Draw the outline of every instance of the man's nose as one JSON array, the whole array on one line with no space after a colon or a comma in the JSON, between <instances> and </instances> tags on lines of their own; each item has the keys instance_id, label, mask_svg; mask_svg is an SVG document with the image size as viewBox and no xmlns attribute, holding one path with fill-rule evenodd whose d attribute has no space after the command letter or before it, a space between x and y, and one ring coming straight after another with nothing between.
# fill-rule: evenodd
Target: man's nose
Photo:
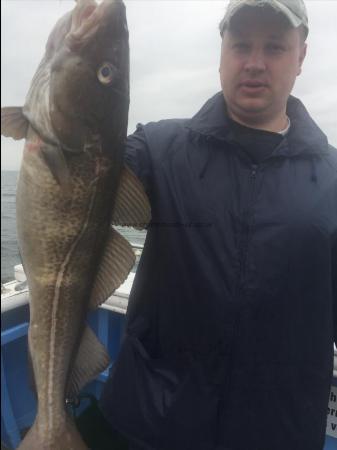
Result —
<instances>
[{"instance_id":1,"label":"man's nose","mask_svg":"<svg viewBox=\"0 0 337 450\"><path fill-rule=\"evenodd\" d=\"M247 57L244 67L245 70L251 72L259 72L264 71L266 67L264 55L262 50L258 49L254 50L252 50Z\"/></svg>"}]
</instances>

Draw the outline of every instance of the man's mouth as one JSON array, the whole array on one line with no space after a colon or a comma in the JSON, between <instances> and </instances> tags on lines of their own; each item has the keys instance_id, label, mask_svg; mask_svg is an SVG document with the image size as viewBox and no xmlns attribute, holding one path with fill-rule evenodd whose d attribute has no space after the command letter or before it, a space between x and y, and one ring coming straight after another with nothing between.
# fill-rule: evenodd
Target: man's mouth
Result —
<instances>
[{"instance_id":1,"label":"man's mouth","mask_svg":"<svg viewBox=\"0 0 337 450\"><path fill-rule=\"evenodd\" d=\"M266 87L269 85L265 82L256 80L245 80L240 83L239 86L240 87L257 88Z\"/></svg>"},{"instance_id":2,"label":"man's mouth","mask_svg":"<svg viewBox=\"0 0 337 450\"><path fill-rule=\"evenodd\" d=\"M253 80L245 80L240 83L240 86L257 87L262 87L260 86L266 87L267 85L267 83L263 81Z\"/></svg>"},{"instance_id":3,"label":"man's mouth","mask_svg":"<svg viewBox=\"0 0 337 450\"><path fill-rule=\"evenodd\" d=\"M263 91L268 87L267 83L263 81L253 80L246 80L240 83L239 84L239 89L246 93L253 93L251 94L259 93Z\"/></svg>"}]
</instances>

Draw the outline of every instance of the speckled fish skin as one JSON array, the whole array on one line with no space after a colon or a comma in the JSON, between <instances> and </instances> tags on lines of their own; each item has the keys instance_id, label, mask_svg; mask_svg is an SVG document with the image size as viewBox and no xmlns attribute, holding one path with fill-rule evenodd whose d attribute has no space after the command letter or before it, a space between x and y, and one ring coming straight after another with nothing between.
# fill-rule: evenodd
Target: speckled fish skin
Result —
<instances>
[{"instance_id":1,"label":"speckled fish skin","mask_svg":"<svg viewBox=\"0 0 337 450\"><path fill-rule=\"evenodd\" d=\"M60 438L58 431L69 425L64 406L66 384L79 341L87 308L88 296L94 280L102 249L107 237L109 226L108 207L112 202L111 194L113 190L113 167L108 159L91 158L87 155L78 156L70 166L71 184L65 194L45 166L38 153L27 150L32 141L27 142L18 185L17 205L18 239L31 294L30 311L29 346L32 357L34 376L38 399L38 409L37 422L46 449L59 449L67 450L73 447L55 447L55 441ZM100 167L100 175L96 176L98 163ZM78 159L82 160L80 165Z\"/></svg>"},{"instance_id":2,"label":"speckled fish skin","mask_svg":"<svg viewBox=\"0 0 337 450\"><path fill-rule=\"evenodd\" d=\"M38 402L37 416L34 424L19 447L20 450L83 450L87 448L65 408L65 400L70 376L83 333L84 323L95 278L109 234L114 201L122 167L124 141L126 134L129 99L128 62L128 38L124 3L105 0L98 8L93 1L78 1L74 13L67 14L57 25L48 41L46 53L33 80L23 111L29 122L23 158L17 188L17 223L18 241L30 291L30 312L29 343ZM97 81L97 70L108 61L112 64L101 71L104 83ZM105 84L104 76L114 76L114 83ZM97 11L97 18L91 23L92 11Z\"/></svg>"}]
</instances>

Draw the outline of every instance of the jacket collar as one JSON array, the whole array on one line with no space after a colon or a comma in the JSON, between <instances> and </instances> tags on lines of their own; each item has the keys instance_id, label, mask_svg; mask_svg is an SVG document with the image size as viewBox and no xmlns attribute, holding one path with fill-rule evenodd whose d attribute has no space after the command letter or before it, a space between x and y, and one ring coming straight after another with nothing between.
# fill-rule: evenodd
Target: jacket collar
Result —
<instances>
[{"instance_id":1,"label":"jacket collar","mask_svg":"<svg viewBox=\"0 0 337 450\"><path fill-rule=\"evenodd\" d=\"M280 144L273 152L273 156L286 156L291 157L301 154L314 155L319 156L329 152L327 138L310 116L306 109L300 100L292 96L288 98L287 113L291 122L291 126L289 131ZM229 124L228 115L225 101L221 91L207 101L197 114L189 121L188 128L194 132L217 140L229 142L233 141L232 133Z\"/></svg>"}]
</instances>

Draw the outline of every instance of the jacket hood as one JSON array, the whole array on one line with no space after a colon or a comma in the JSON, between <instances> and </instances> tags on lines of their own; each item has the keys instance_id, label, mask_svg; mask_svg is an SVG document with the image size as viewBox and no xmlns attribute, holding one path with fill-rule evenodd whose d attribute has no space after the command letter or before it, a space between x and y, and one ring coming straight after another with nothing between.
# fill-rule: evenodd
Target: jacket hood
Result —
<instances>
[{"instance_id":1,"label":"jacket hood","mask_svg":"<svg viewBox=\"0 0 337 450\"><path fill-rule=\"evenodd\" d=\"M300 100L293 96L290 96L287 104L287 114L291 122L290 130L272 155L277 156L286 156L291 157L301 154L305 154L318 157L329 152L328 141L326 136L310 116L306 109ZM202 135L212 137L218 140L231 141L233 138L229 124L227 109L225 101L221 91L207 101L195 116L192 118L187 126L192 131Z\"/></svg>"}]
</instances>

